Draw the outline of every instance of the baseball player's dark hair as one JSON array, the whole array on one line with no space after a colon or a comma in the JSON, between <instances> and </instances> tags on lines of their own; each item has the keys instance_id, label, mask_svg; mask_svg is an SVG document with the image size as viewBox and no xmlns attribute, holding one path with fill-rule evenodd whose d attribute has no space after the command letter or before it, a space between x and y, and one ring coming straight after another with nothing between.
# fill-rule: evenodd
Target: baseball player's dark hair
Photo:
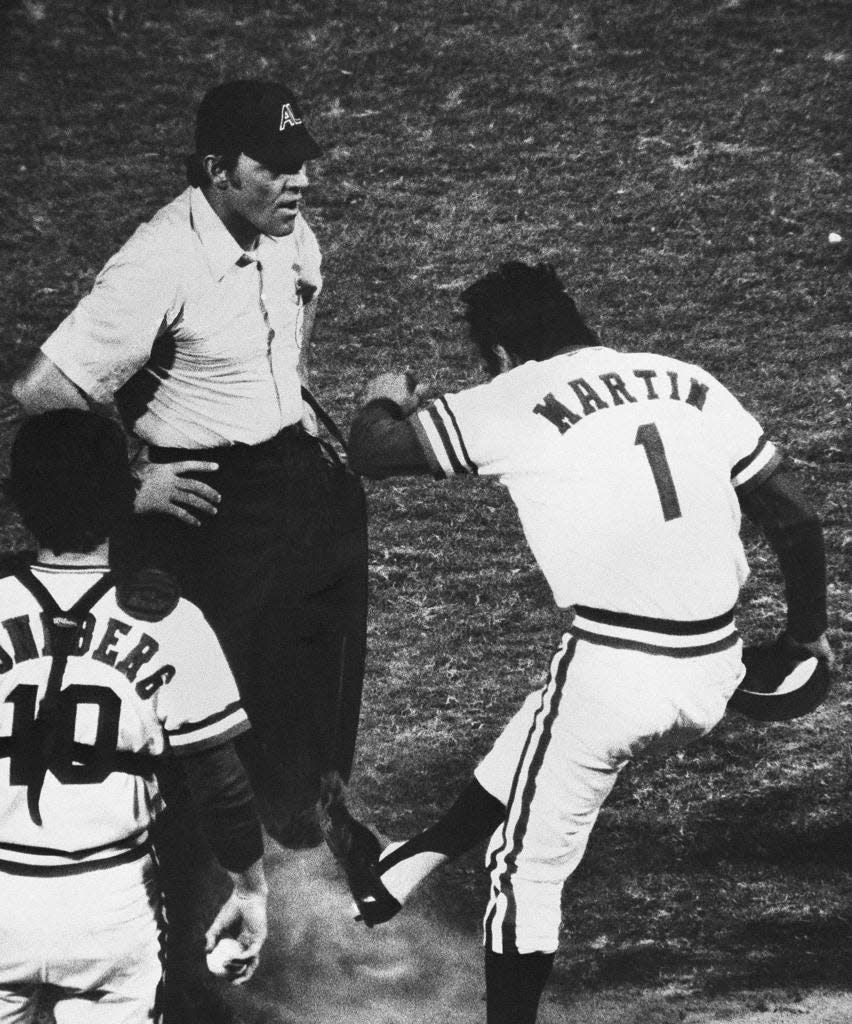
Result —
<instances>
[{"instance_id":1,"label":"baseball player's dark hair","mask_svg":"<svg viewBox=\"0 0 852 1024\"><path fill-rule=\"evenodd\" d=\"M552 265L544 262L533 266L517 261L504 263L469 286L461 295L471 335L491 375L499 373L500 365L496 350L501 345L518 363L546 359L562 349L598 344L597 335L585 322L572 299L566 292Z\"/></svg>"},{"instance_id":2,"label":"baseball player's dark hair","mask_svg":"<svg viewBox=\"0 0 852 1024\"><path fill-rule=\"evenodd\" d=\"M70 551L90 552L110 536L119 524L133 513L135 485L129 464L125 438L117 423L89 411L74 409L48 411L25 422L14 439L10 455L10 473L5 490L16 506L25 525L41 546L60 554Z\"/></svg>"}]
</instances>

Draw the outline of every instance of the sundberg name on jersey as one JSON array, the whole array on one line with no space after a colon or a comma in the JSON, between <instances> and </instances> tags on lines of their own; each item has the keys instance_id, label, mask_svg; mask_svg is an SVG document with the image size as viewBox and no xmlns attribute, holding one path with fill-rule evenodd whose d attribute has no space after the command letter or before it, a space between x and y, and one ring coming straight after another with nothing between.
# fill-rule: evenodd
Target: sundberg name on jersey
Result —
<instances>
[{"instance_id":1,"label":"sundberg name on jersey","mask_svg":"<svg viewBox=\"0 0 852 1024\"><path fill-rule=\"evenodd\" d=\"M702 411L710 387L690 376L687 388L677 371L667 369L665 377L660 377L655 369L633 369L633 376L637 380L629 382L632 392L621 374L613 371L596 375L601 384L593 386L586 378L579 377L567 382L577 399L577 406L572 408L548 392L534 408L533 412L544 417L563 434L586 416L600 410L644 400L666 399L682 401Z\"/></svg>"},{"instance_id":2,"label":"sundberg name on jersey","mask_svg":"<svg viewBox=\"0 0 852 1024\"><path fill-rule=\"evenodd\" d=\"M159 650L159 644L154 638L130 623L110 616L105 625L89 612L83 619L71 652L71 657L90 657L95 661L113 668L133 684L138 698L148 699L163 685L171 681L176 669L171 665L163 665L153 673L137 681L140 670L152 660ZM0 677L17 665L33 659L52 656L50 618L48 612L11 617L0 623L7 633L10 641L11 652L0 642ZM119 647L128 651L120 657Z\"/></svg>"}]
</instances>

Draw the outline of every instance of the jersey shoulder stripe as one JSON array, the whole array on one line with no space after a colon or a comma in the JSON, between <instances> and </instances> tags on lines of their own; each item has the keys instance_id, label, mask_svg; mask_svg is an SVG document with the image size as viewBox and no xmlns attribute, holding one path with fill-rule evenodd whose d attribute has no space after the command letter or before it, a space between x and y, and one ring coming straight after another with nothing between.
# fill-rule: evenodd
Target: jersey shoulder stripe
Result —
<instances>
[{"instance_id":1,"label":"jersey shoulder stripe","mask_svg":"<svg viewBox=\"0 0 852 1024\"><path fill-rule=\"evenodd\" d=\"M741 495L753 489L770 476L778 466L782 460L781 454L775 446L765 435L761 435L755 448L746 456L738 461L731 470L731 483Z\"/></svg>"},{"instance_id":2,"label":"jersey shoulder stripe","mask_svg":"<svg viewBox=\"0 0 852 1024\"><path fill-rule=\"evenodd\" d=\"M470 457L455 416L450 407L445 396L441 396L430 406L418 414L418 420L427 441L437 461L442 476L452 476L478 473L478 468Z\"/></svg>"}]
</instances>

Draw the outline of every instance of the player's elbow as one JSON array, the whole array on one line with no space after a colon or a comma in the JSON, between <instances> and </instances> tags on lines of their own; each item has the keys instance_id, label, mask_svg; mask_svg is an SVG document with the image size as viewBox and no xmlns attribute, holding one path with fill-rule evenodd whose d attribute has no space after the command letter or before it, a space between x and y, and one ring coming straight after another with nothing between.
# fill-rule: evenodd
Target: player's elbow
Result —
<instances>
[{"instance_id":1,"label":"player's elbow","mask_svg":"<svg viewBox=\"0 0 852 1024\"><path fill-rule=\"evenodd\" d=\"M429 465L410 423L402 416L393 404L390 409L382 402L373 402L356 415L351 428L348 449L350 466L357 474L373 479L382 479L394 476L428 473Z\"/></svg>"},{"instance_id":2,"label":"player's elbow","mask_svg":"<svg viewBox=\"0 0 852 1024\"><path fill-rule=\"evenodd\" d=\"M786 522L782 525L794 534L805 533L810 535L821 534L822 530L822 520L815 507L805 498L797 495L797 500L788 507Z\"/></svg>"},{"instance_id":3,"label":"player's elbow","mask_svg":"<svg viewBox=\"0 0 852 1024\"><path fill-rule=\"evenodd\" d=\"M800 525L807 529L821 533L823 528L822 518L815 509L807 505L802 511L802 516L800 521Z\"/></svg>"}]
</instances>

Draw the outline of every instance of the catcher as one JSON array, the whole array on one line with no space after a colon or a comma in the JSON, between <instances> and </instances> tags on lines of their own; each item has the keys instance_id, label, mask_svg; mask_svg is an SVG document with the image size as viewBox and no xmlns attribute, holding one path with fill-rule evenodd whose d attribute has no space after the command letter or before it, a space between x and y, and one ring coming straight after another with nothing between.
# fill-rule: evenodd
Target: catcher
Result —
<instances>
[{"instance_id":1,"label":"catcher","mask_svg":"<svg viewBox=\"0 0 852 1024\"><path fill-rule=\"evenodd\" d=\"M495 475L510 490L529 545L559 605L572 615L552 658L547 684L528 697L474 772L474 778L445 817L415 838L380 849L378 838L350 818L340 798L329 801L330 830L363 921L369 926L388 920L432 869L486 838L490 893L483 923L488 1024L532 1024L559 942L562 886L580 862L598 813L626 762L649 750L688 742L715 727L744 677L741 645L734 609L748 570L739 532L742 511L763 529L777 555L786 584L787 628L781 643L784 664L805 661L822 667L812 675L820 685L833 658L826 631L826 581L821 523L796 491L777 449L737 399L708 372L665 355L621 352L599 344L550 265L514 262L482 277L462 294L469 329L492 380L424 405L408 374L385 373L368 384L365 404L353 421L349 449L353 467L370 478L431 472L436 479L477 474Z\"/></svg>"},{"instance_id":2,"label":"catcher","mask_svg":"<svg viewBox=\"0 0 852 1024\"><path fill-rule=\"evenodd\" d=\"M205 935L208 950L225 934L237 938L242 949L231 980L241 984L253 975L266 934L267 886L262 861L262 829L248 781L232 742L250 727L231 671L213 631L196 607L182 598L169 578L155 572L121 577L110 570L108 536L132 511L135 489L122 432L115 423L85 410L60 410L30 419L21 427L11 451L10 492L24 522L39 543L36 560L11 560L0 575L0 607L5 635L0 641L0 968L0 1023L32 1021L35 1003L46 990L53 996L57 1024L138 1024L161 1020L166 924L150 830L162 807L154 772L159 762L181 760L209 841L235 884Z\"/></svg>"}]
</instances>

